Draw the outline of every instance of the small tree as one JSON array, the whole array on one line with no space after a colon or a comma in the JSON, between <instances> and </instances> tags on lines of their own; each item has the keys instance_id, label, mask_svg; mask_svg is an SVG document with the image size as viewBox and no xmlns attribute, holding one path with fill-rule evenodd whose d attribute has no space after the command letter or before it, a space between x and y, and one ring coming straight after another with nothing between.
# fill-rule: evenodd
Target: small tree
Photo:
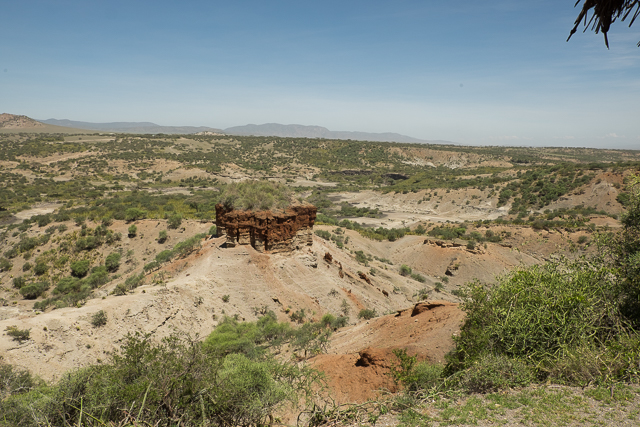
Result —
<instances>
[{"instance_id":1,"label":"small tree","mask_svg":"<svg viewBox=\"0 0 640 427\"><path fill-rule=\"evenodd\" d=\"M113 272L117 271L120 265L120 261L121 257L120 253L116 252L109 254L105 260L105 266L109 272Z\"/></svg>"},{"instance_id":2,"label":"small tree","mask_svg":"<svg viewBox=\"0 0 640 427\"><path fill-rule=\"evenodd\" d=\"M80 278L86 276L89 270L90 265L90 261L88 260L80 260L71 264L71 272L73 276Z\"/></svg>"},{"instance_id":3,"label":"small tree","mask_svg":"<svg viewBox=\"0 0 640 427\"><path fill-rule=\"evenodd\" d=\"M410 276L412 272L412 269L408 266L404 264L402 266L401 264L400 271L399 269L401 275L407 277L405 276Z\"/></svg>"},{"instance_id":4,"label":"small tree","mask_svg":"<svg viewBox=\"0 0 640 427\"><path fill-rule=\"evenodd\" d=\"M132 224L128 229L128 237L130 237L131 238L136 236L137 232L137 226L134 224Z\"/></svg>"},{"instance_id":5,"label":"small tree","mask_svg":"<svg viewBox=\"0 0 640 427\"><path fill-rule=\"evenodd\" d=\"M169 229L178 229L180 226L182 222L182 216L179 214L174 214L169 217L167 221L167 225Z\"/></svg>"},{"instance_id":6,"label":"small tree","mask_svg":"<svg viewBox=\"0 0 640 427\"><path fill-rule=\"evenodd\" d=\"M377 317L377 313L375 309L362 309L358 314L358 318L361 318L367 320Z\"/></svg>"},{"instance_id":7,"label":"small tree","mask_svg":"<svg viewBox=\"0 0 640 427\"><path fill-rule=\"evenodd\" d=\"M168 235L166 230L163 230L159 232L159 235L157 240L159 244L165 243L168 238Z\"/></svg>"},{"instance_id":8,"label":"small tree","mask_svg":"<svg viewBox=\"0 0 640 427\"><path fill-rule=\"evenodd\" d=\"M125 211L125 220L128 221L134 221L136 220L145 218L147 213L143 210L136 208L130 208Z\"/></svg>"},{"instance_id":9,"label":"small tree","mask_svg":"<svg viewBox=\"0 0 640 427\"><path fill-rule=\"evenodd\" d=\"M103 310L101 310L93 314L91 319L91 323L94 327L98 327L103 326L107 323L108 318L106 312Z\"/></svg>"}]
</instances>

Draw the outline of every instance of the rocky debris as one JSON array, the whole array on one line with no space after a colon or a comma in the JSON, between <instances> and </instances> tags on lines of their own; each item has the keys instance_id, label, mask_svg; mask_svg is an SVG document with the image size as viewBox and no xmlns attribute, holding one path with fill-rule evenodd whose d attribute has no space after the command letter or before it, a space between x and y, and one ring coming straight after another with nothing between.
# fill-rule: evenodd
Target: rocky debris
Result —
<instances>
[{"instance_id":1,"label":"rocky debris","mask_svg":"<svg viewBox=\"0 0 640 427\"><path fill-rule=\"evenodd\" d=\"M434 240L430 239L426 239L425 238L424 243L425 244L435 245L444 248L450 248L461 247L466 246L466 242L463 241L459 239L451 240L446 240L436 239Z\"/></svg>"},{"instance_id":2,"label":"rocky debris","mask_svg":"<svg viewBox=\"0 0 640 427\"><path fill-rule=\"evenodd\" d=\"M370 279L366 274L362 272L358 272L359 277L370 285L372 285L372 283Z\"/></svg>"},{"instance_id":3,"label":"rocky debris","mask_svg":"<svg viewBox=\"0 0 640 427\"><path fill-rule=\"evenodd\" d=\"M376 366L388 369L390 368L389 354L390 352L386 349L382 349L368 347L358 352L359 356L358 360L356 361L355 366L363 367Z\"/></svg>"},{"instance_id":4,"label":"rocky debris","mask_svg":"<svg viewBox=\"0 0 640 427\"><path fill-rule=\"evenodd\" d=\"M426 311L428 311L438 307L442 307L445 306L445 303L440 301L436 302L424 301L426 302L420 302L416 304L413 308L411 313L411 317L417 316L418 315Z\"/></svg>"},{"instance_id":5,"label":"rocky debris","mask_svg":"<svg viewBox=\"0 0 640 427\"><path fill-rule=\"evenodd\" d=\"M328 263L332 263L333 259L332 255L328 252L326 252L324 256L324 260Z\"/></svg>"},{"instance_id":6,"label":"rocky debris","mask_svg":"<svg viewBox=\"0 0 640 427\"><path fill-rule=\"evenodd\" d=\"M460 264L460 262L456 256L451 262L447 268L445 272L445 276L453 277L457 272L459 268Z\"/></svg>"},{"instance_id":7,"label":"rocky debris","mask_svg":"<svg viewBox=\"0 0 640 427\"><path fill-rule=\"evenodd\" d=\"M283 211L261 211L237 210L216 204L216 215L217 237L226 236L226 247L234 247L238 245L250 245L258 251L271 253L288 252L301 249L305 246L312 246L312 233L317 211L315 206L308 204L291 206Z\"/></svg>"},{"instance_id":8,"label":"rocky debris","mask_svg":"<svg viewBox=\"0 0 640 427\"><path fill-rule=\"evenodd\" d=\"M307 254L299 258L302 263L307 266L312 268L316 268L318 267L317 256L314 254Z\"/></svg>"}]
</instances>

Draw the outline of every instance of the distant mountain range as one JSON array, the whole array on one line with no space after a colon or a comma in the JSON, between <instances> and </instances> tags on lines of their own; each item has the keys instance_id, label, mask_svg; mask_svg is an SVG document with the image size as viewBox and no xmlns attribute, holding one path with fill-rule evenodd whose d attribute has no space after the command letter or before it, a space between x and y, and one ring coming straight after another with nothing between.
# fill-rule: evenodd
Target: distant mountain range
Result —
<instances>
[{"instance_id":1,"label":"distant mountain range","mask_svg":"<svg viewBox=\"0 0 640 427\"><path fill-rule=\"evenodd\" d=\"M201 132L211 132L222 133L222 130L208 127L178 126L163 126L148 122L123 122L95 123L69 120L65 119L60 120L56 119L38 120L38 121L47 124L74 128L78 129L91 130L103 132L129 133L144 134L157 134L161 133L168 134L191 134Z\"/></svg>"},{"instance_id":2,"label":"distant mountain range","mask_svg":"<svg viewBox=\"0 0 640 427\"><path fill-rule=\"evenodd\" d=\"M224 133L234 135L276 136L283 137L295 137L360 140L371 141L399 142L414 143L424 143L428 142L437 143L445 143L445 141L426 141L395 133L376 133L345 131L332 131L324 127L318 126L309 126L293 124L289 125L285 125L274 123L268 123L260 125L248 124L250 125L232 127L224 129Z\"/></svg>"},{"instance_id":3,"label":"distant mountain range","mask_svg":"<svg viewBox=\"0 0 640 427\"><path fill-rule=\"evenodd\" d=\"M148 122L128 122L94 123L68 120L48 119L38 121L47 124L66 127L104 132L155 134L161 133L168 134L191 134L203 132L209 132L233 135L242 135L312 138L341 139L393 142L418 143L441 143L452 144L447 141L426 141L395 133L377 133L342 131L331 131L325 127L300 125L294 124L288 125L269 123L260 125L250 124L243 126L238 126L222 129L207 127L179 126L163 126Z\"/></svg>"}]
</instances>

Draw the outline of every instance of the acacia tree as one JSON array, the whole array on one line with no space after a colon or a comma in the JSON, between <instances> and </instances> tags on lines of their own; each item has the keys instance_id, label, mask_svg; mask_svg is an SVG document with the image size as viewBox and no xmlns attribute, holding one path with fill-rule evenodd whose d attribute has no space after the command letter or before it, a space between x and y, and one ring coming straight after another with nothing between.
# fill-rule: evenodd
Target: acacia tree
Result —
<instances>
[{"instance_id":1,"label":"acacia tree","mask_svg":"<svg viewBox=\"0 0 640 427\"><path fill-rule=\"evenodd\" d=\"M611 26L619 17L623 22L630 16L629 28L640 14L640 0L584 0L582 8L574 24L567 41L576 33L581 22L584 22L585 31L589 28L597 33L602 32L604 36L605 44L609 49L608 37L607 34ZM592 8L593 10L590 20L587 18ZM583 0L577 0L576 6ZM640 41L637 46L640 47Z\"/></svg>"}]
</instances>

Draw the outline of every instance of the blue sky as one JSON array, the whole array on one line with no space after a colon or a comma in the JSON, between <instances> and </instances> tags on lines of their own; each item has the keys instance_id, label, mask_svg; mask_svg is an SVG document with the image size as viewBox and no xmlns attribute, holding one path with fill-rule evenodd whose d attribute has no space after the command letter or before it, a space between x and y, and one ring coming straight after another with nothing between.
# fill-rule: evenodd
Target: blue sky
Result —
<instances>
[{"instance_id":1,"label":"blue sky","mask_svg":"<svg viewBox=\"0 0 640 427\"><path fill-rule=\"evenodd\" d=\"M224 128L237 125L268 123L319 125L334 130L396 132L427 140L445 140L474 145L526 145L640 148L640 34L640 22L631 27L619 22L609 33L611 50L607 50L600 34L578 32L567 44L566 39L578 13L573 0L432 2L428 1L213 1L118 1L5 1L0 9L0 111L42 119L55 118L96 122L149 121L164 125L188 125Z\"/></svg>"}]
</instances>

